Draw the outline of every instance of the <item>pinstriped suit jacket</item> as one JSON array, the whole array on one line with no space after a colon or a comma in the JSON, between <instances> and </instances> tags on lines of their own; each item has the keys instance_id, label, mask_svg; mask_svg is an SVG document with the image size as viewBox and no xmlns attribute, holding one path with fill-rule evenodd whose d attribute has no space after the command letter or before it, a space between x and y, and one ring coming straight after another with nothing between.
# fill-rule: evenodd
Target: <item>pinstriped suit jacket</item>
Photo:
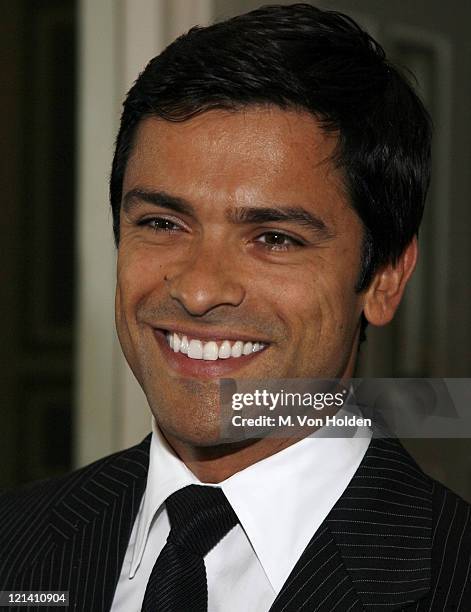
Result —
<instances>
[{"instance_id":1,"label":"pinstriped suit jacket","mask_svg":"<svg viewBox=\"0 0 471 612\"><path fill-rule=\"evenodd\" d=\"M442 485L426 476L396 440L373 439L364 459L346 490L307 546L271 609L275 612L318 611L322 612L373 611L443 612L448 611L471 612L471 533L470 506ZM91 612L106 611L110 608L133 524L145 486L149 454L150 435L139 445L108 457L62 478L36 483L0 496L0 590L70 590L70 609Z\"/></svg>"}]
</instances>

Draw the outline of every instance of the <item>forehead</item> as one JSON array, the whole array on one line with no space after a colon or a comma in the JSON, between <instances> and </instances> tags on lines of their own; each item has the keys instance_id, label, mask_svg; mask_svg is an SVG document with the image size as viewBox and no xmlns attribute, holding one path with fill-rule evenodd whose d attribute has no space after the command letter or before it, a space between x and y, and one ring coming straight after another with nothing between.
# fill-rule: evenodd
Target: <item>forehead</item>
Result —
<instances>
[{"instance_id":1,"label":"forehead","mask_svg":"<svg viewBox=\"0 0 471 612\"><path fill-rule=\"evenodd\" d=\"M251 201L251 203L268 199L282 201L334 198L345 202L343 179L332 160L337 144L337 134L325 133L316 119L307 113L283 110L274 107L256 108L234 111L212 110L182 122L170 122L151 116L141 121L135 135L133 146L124 177L123 193L138 186L170 192L174 195L196 201L200 199L222 199L226 204Z\"/></svg>"}]
</instances>

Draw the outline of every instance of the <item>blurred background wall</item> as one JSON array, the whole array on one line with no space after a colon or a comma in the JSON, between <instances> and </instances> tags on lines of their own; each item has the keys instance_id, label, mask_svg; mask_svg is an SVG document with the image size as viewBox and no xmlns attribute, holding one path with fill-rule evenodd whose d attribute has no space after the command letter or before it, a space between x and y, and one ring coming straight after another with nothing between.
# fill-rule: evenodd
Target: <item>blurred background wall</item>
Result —
<instances>
[{"instance_id":1,"label":"blurred background wall","mask_svg":"<svg viewBox=\"0 0 471 612\"><path fill-rule=\"evenodd\" d=\"M1 173L3 217L1 236L3 254L1 311L4 331L0 349L3 390L0 487L57 474L139 441L149 430L149 413L143 394L124 363L114 330L115 253L108 205L107 182L123 96L147 61L187 28L256 8L261 2L247 0L1 0L0 60L5 82L1 98L4 157ZM444 7L438 0L323 0L313 4L350 13L382 43L392 58L416 74L419 91L432 113L435 125L434 178L420 237L421 255L418 269L395 322L385 329L369 329L367 346L362 350L360 374L370 376L427 377L469 377L471 373L471 183L471 122L469 118L471 45L467 29L471 19L471 4L452 0ZM471 500L471 441L461 440L408 440L404 441L425 469Z\"/></svg>"}]
</instances>

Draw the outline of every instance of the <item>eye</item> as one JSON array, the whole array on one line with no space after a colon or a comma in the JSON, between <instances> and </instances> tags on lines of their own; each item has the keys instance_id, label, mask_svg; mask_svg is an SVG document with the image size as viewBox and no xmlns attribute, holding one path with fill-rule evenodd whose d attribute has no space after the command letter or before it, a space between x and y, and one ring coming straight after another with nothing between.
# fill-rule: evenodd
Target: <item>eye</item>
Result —
<instances>
[{"instance_id":1,"label":"eye","mask_svg":"<svg viewBox=\"0 0 471 612\"><path fill-rule=\"evenodd\" d=\"M271 232L266 232L260 235L256 240L257 242L262 243L265 248L270 251L286 251L290 248L303 246L303 244L300 240L281 232L275 231Z\"/></svg>"},{"instance_id":2,"label":"eye","mask_svg":"<svg viewBox=\"0 0 471 612\"><path fill-rule=\"evenodd\" d=\"M170 232L179 231L183 228L179 225L170 219L162 217L153 217L144 219L138 222L138 225L148 227L148 228L157 232Z\"/></svg>"}]
</instances>

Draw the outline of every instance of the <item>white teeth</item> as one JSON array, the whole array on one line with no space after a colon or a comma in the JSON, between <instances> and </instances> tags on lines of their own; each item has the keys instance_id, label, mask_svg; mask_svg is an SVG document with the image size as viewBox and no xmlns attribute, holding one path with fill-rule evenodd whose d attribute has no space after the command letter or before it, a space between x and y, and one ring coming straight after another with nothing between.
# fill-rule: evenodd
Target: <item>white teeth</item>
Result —
<instances>
[{"instance_id":1,"label":"white teeth","mask_svg":"<svg viewBox=\"0 0 471 612\"><path fill-rule=\"evenodd\" d=\"M210 360L214 361L218 359L237 358L243 355L247 356L265 348L265 344L258 342L250 342L236 341L231 345L231 341L227 340L222 341L220 345L215 341L204 342L200 340L196 339L189 340L185 335L181 336L175 332L166 332L167 343L175 353L179 352L185 354L192 359L197 359Z\"/></svg>"},{"instance_id":2,"label":"white teeth","mask_svg":"<svg viewBox=\"0 0 471 612\"><path fill-rule=\"evenodd\" d=\"M253 352L253 343L251 342L245 342L243 348L243 355L248 355Z\"/></svg>"},{"instance_id":3,"label":"white teeth","mask_svg":"<svg viewBox=\"0 0 471 612\"><path fill-rule=\"evenodd\" d=\"M221 345L219 349L218 357L221 359L226 359L230 357L231 357L231 347L230 342L226 340Z\"/></svg>"},{"instance_id":4,"label":"white teeth","mask_svg":"<svg viewBox=\"0 0 471 612\"><path fill-rule=\"evenodd\" d=\"M175 353L179 352L180 347L181 343L180 336L179 338L178 334L174 333L173 336L173 349Z\"/></svg>"},{"instance_id":5,"label":"white teeth","mask_svg":"<svg viewBox=\"0 0 471 612\"><path fill-rule=\"evenodd\" d=\"M231 352L231 356L234 357L239 357L242 355L243 343L242 341L236 341L232 347Z\"/></svg>"},{"instance_id":6,"label":"white teeth","mask_svg":"<svg viewBox=\"0 0 471 612\"><path fill-rule=\"evenodd\" d=\"M188 357L192 358L193 359L202 359L203 357L203 349L202 342L199 340L192 339L189 343L188 350Z\"/></svg>"},{"instance_id":7,"label":"white teeth","mask_svg":"<svg viewBox=\"0 0 471 612\"><path fill-rule=\"evenodd\" d=\"M218 356L218 348L217 343L213 341L210 341L204 344L203 353L203 359L208 360L217 360Z\"/></svg>"}]
</instances>

